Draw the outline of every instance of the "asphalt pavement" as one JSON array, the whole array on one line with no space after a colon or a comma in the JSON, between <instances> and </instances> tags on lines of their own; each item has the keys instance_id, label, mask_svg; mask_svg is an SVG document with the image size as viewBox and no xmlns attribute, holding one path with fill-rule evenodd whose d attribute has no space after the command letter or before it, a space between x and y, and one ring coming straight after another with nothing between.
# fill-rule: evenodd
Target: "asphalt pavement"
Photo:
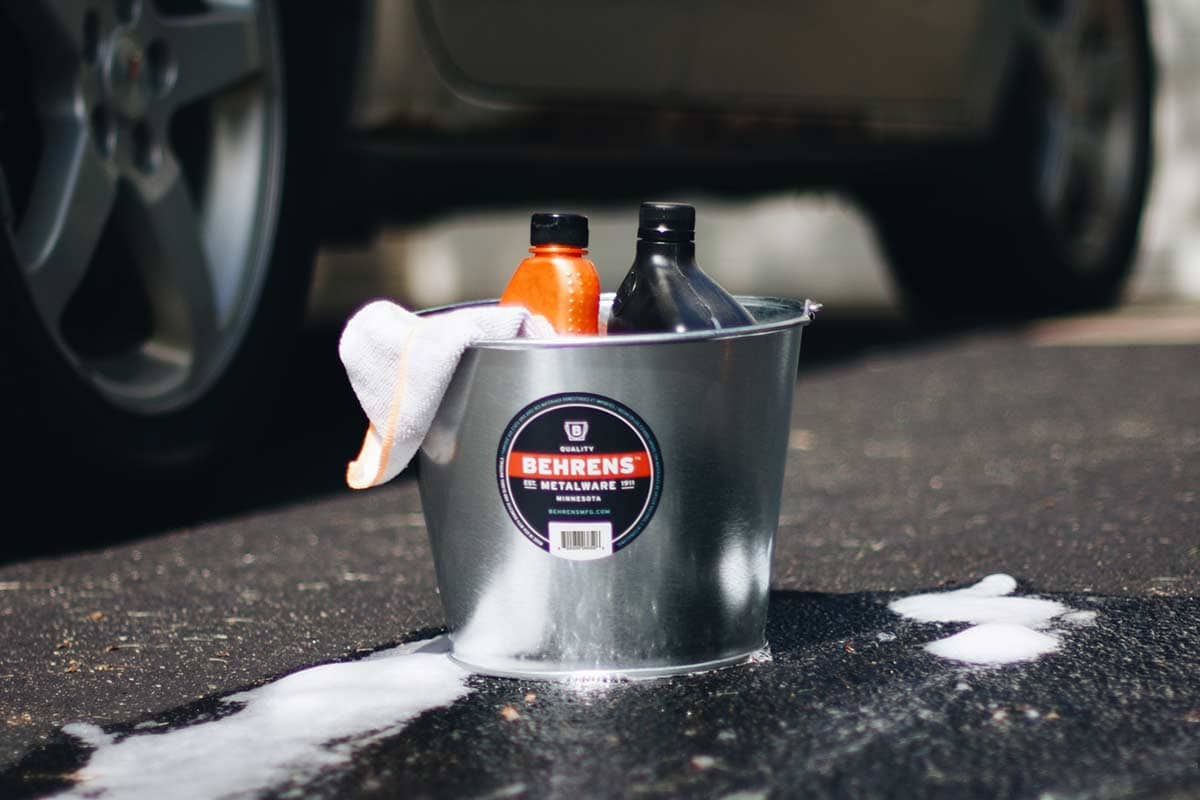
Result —
<instances>
[{"instance_id":1,"label":"asphalt pavement","mask_svg":"<svg viewBox=\"0 0 1200 800\"><path fill-rule=\"evenodd\" d=\"M1200 307L1155 307L1012 328L925 332L890 319L819 320L806 332L792 421L768 627L771 661L706 674L581 692L567 687L475 676L464 700L425 712L403 730L363 746L349 763L274 792L281 796L710 796L1185 797L1200 794L1200 419ZM415 481L409 476L360 494L339 487L345 462L358 448L362 422L332 356L336 330L310 330L289 396L306 398L302 406L282 409L264 447L194 491L130 499L77 482L34 515L15 514L18 546L0 569L0 796L37 796L68 785L90 754L62 725L88 721L113 734L172 729L229 713L218 699L313 664L350 659L441 631L442 618ZM964 626L923 624L900 618L886 604L908 593L964 585L1001 571L1017 577L1021 591L1095 613L1095 623L1071 633L1058 652L1004 667L967 667L929 655L921 645Z\"/></svg>"}]
</instances>

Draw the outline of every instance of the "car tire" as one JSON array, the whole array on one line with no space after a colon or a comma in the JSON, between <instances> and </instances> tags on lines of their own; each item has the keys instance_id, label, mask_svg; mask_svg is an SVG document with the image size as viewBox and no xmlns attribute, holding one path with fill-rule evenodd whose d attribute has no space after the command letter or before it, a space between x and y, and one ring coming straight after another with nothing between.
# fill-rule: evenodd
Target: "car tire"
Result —
<instances>
[{"instance_id":1,"label":"car tire","mask_svg":"<svg viewBox=\"0 0 1200 800\"><path fill-rule=\"evenodd\" d=\"M869 188L863 193L905 304L921 320L951 322L987 318L1009 318L1110 305L1117 301L1132 267L1151 169L1154 72L1145 7L1141 2L1069 0L1053 3L1030 3L1011 81L992 133L981 147L966 147L938 162L936 173Z\"/></svg>"},{"instance_id":2,"label":"car tire","mask_svg":"<svg viewBox=\"0 0 1200 800\"><path fill-rule=\"evenodd\" d=\"M317 238L314 217L321 171L335 126L318 84L305 80L315 70L312 38L321 28L275 0L247 0L246 4L213 6L200 17L170 17L157 11L170 3L95 3L79 18L54 18L38 2L5 8L29 59L27 92L7 91L9 101L29 100L40 136L33 168L24 168L20 152L0 153L10 211L0 234L6 398L27 434L28 458L50 483L83 466L129 477L175 480L202 471L239 450L248 452L266 423L304 308ZM49 123L57 98L40 96L46 68L36 54L47 51L62 62L74 46L81 47L82 106ZM80 202L40 183L73 154L79 157L75 187L86 186L87 169L104 185ZM65 273L59 284L38 277L37 252ZM211 40L187 39L188 21L211 27ZM158 113L154 104L178 91L178 105ZM55 125L66 126L71 152L54 138ZM37 236L55 226L84 235ZM228 56L229 74L212 53ZM46 210L67 207L61 219Z\"/></svg>"}]
</instances>

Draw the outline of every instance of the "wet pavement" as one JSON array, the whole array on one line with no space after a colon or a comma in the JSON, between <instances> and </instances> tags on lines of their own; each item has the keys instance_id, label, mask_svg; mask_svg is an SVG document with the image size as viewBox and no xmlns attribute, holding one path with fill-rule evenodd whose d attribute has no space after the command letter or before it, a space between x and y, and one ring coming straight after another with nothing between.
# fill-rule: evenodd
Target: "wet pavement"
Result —
<instances>
[{"instance_id":1,"label":"wet pavement","mask_svg":"<svg viewBox=\"0 0 1200 800\"><path fill-rule=\"evenodd\" d=\"M820 321L807 331L795 401L768 632L773 661L691 677L591 690L470 676L466 698L422 714L398 732L362 745L348 763L275 790L313 796L824 796L1184 797L1200 793L1200 517L1195 477L1200 468L1200 341L1193 307L1126 311L1116 316L1014 329L923 333L888 321ZM308 398L302 409L284 409L262 457L185 496L147 501L143 509L85 490L22 529L22 558L0 568L0 796L35 796L64 786L89 753L62 725L88 721L114 734L170 728L230 713L218 698L318 663L361 657L393 643L436 635L442 622L415 483L408 477L359 495L337 488L345 462L357 449L361 421L341 389L327 331L310 334L310 365L290 394ZM1070 631L1058 652L1006 667L972 667L937 658L921 647L967 626L913 622L887 609L898 595L969 583L998 571L1017 577L1021 593L1058 598L1073 608L1098 612L1093 623ZM103 549L52 557L52 541L82 542L99 532L125 541Z\"/></svg>"}]
</instances>

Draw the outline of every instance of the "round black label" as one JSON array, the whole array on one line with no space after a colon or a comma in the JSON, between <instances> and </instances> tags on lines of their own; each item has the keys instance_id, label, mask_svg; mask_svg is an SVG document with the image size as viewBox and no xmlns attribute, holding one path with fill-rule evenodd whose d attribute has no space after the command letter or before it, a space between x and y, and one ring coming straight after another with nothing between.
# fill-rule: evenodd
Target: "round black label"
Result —
<instances>
[{"instance_id":1,"label":"round black label","mask_svg":"<svg viewBox=\"0 0 1200 800\"><path fill-rule=\"evenodd\" d=\"M528 540L556 556L576 560L588 560L610 556L638 536L653 516L661 495L663 472L661 452L652 431L634 411L613 399L589 393L571 393L544 397L521 410L508 424L499 444L497 470L500 493L509 515Z\"/></svg>"}]
</instances>

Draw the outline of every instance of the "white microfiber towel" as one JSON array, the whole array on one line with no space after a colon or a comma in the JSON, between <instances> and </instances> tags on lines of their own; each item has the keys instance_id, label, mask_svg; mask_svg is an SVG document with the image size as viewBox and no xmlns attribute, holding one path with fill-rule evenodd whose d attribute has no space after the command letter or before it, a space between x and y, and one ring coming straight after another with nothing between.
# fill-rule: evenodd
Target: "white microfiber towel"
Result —
<instances>
[{"instance_id":1,"label":"white microfiber towel","mask_svg":"<svg viewBox=\"0 0 1200 800\"><path fill-rule=\"evenodd\" d=\"M346 324L338 349L353 389L370 423L359 456L347 466L347 483L351 488L362 489L385 483L399 474L414 456L429 429L462 354L474 342L522 337L552 337L555 331L544 317L531 315L524 307L478 306L419 316L390 301L375 301L356 312Z\"/></svg>"}]
</instances>

